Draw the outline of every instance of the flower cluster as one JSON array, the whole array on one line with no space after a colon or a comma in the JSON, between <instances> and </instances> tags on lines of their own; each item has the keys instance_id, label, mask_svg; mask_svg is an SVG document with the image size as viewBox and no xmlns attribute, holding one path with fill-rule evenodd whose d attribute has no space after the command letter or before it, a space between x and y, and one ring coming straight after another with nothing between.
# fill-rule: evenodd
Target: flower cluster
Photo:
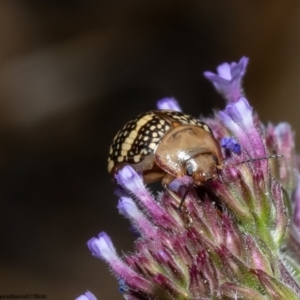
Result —
<instances>
[{"instance_id":1,"label":"flower cluster","mask_svg":"<svg viewBox=\"0 0 300 300\"><path fill-rule=\"evenodd\" d=\"M118 204L119 213L128 218L138 235L134 253L120 257L107 234L103 232L88 241L88 247L94 256L107 262L120 283L120 289L125 299L135 300L140 299L192 299L289 299L300 299L300 190L298 164L291 127L287 123L263 125L245 97L241 87L241 82L246 70L248 59L244 57L237 63L225 63L217 68L218 74L207 72L203 73L228 102L224 111L216 112L213 117L201 120L209 125L223 149L224 161L223 167L216 179L206 182L202 188L190 190L186 197L183 210L179 210L177 201L166 193L161 193L156 200L143 182L143 178L127 165L117 173L116 179L123 192ZM178 103L171 98L165 98L158 103L158 109L180 110ZM181 198L185 193L185 183L184 178L171 185L173 189ZM95 296L88 292L77 299L95 300Z\"/></svg>"}]
</instances>

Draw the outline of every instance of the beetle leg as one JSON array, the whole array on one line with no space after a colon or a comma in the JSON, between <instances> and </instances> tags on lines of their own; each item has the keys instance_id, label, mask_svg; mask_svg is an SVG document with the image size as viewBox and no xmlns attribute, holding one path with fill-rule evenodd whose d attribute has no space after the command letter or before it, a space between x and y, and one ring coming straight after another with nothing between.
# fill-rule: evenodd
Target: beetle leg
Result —
<instances>
[{"instance_id":1,"label":"beetle leg","mask_svg":"<svg viewBox=\"0 0 300 300\"><path fill-rule=\"evenodd\" d=\"M163 179L162 181L162 185L170 196L174 199L179 203L181 202L181 200L180 198L176 193L169 189L169 184L177 177L174 177L174 176L170 174L166 174Z\"/></svg>"},{"instance_id":2,"label":"beetle leg","mask_svg":"<svg viewBox=\"0 0 300 300\"><path fill-rule=\"evenodd\" d=\"M165 175L165 173L157 173L159 172L155 173L150 172L148 173L144 173L143 175L143 179L145 183L152 183L162 179Z\"/></svg>"},{"instance_id":3,"label":"beetle leg","mask_svg":"<svg viewBox=\"0 0 300 300\"><path fill-rule=\"evenodd\" d=\"M186 190L184 195L181 200L179 207L179 210L181 210L184 203L186 197L193 185L193 182L191 182Z\"/></svg>"},{"instance_id":4,"label":"beetle leg","mask_svg":"<svg viewBox=\"0 0 300 300\"><path fill-rule=\"evenodd\" d=\"M184 221L188 228L190 226L192 222L192 218L190 217L189 212L185 206L183 210L182 208L185 198L193 184L190 184L188 187L187 191L186 191L184 196L182 199L174 192L170 190L168 186L176 177L173 176L169 174L166 174L162 181L162 184L165 189L170 196L177 201L179 205L178 208L180 212L183 217Z\"/></svg>"}]
</instances>

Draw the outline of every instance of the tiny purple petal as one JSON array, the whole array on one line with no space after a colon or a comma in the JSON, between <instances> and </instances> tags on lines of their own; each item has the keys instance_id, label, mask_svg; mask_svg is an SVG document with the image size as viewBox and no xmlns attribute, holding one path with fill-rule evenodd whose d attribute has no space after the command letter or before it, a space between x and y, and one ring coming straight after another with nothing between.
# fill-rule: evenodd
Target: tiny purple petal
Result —
<instances>
[{"instance_id":1,"label":"tiny purple petal","mask_svg":"<svg viewBox=\"0 0 300 300\"><path fill-rule=\"evenodd\" d=\"M108 235L104 232L100 232L102 233L99 233L98 238L92 237L87 243L89 249L94 256L101 259L106 261L110 261L118 257L117 256L117 255L114 247L111 240Z\"/></svg>"},{"instance_id":2,"label":"tiny purple petal","mask_svg":"<svg viewBox=\"0 0 300 300\"><path fill-rule=\"evenodd\" d=\"M240 154L241 152L241 147L233 137L225 137L221 139L221 146L225 149L236 154Z\"/></svg>"},{"instance_id":3,"label":"tiny purple petal","mask_svg":"<svg viewBox=\"0 0 300 300\"><path fill-rule=\"evenodd\" d=\"M171 98L167 97L167 98L162 99L157 102L157 108L160 110L167 110L180 111L180 112L182 111L177 101L173 98Z\"/></svg>"},{"instance_id":4,"label":"tiny purple petal","mask_svg":"<svg viewBox=\"0 0 300 300\"><path fill-rule=\"evenodd\" d=\"M250 59L246 57L242 57L238 63L233 62L232 64L231 62L231 71L232 79L235 80L241 80L245 74L246 72L246 68L248 64L249 60Z\"/></svg>"},{"instance_id":5,"label":"tiny purple petal","mask_svg":"<svg viewBox=\"0 0 300 300\"><path fill-rule=\"evenodd\" d=\"M226 80L230 80L232 79L231 72L231 68L229 63L224 63L220 65L217 68L217 72L220 77Z\"/></svg>"},{"instance_id":6,"label":"tiny purple petal","mask_svg":"<svg viewBox=\"0 0 300 300\"><path fill-rule=\"evenodd\" d=\"M123 197L119 199L119 202L117 207L120 213L126 217L136 219L134 218L139 218L142 214L132 199L128 197Z\"/></svg>"},{"instance_id":7,"label":"tiny purple petal","mask_svg":"<svg viewBox=\"0 0 300 300\"><path fill-rule=\"evenodd\" d=\"M229 103L238 101L238 99L244 94L241 87L241 83L246 71L247 64L249 59L243 56L238 63L234 62L230 64L228 63L224 63L217 67L217 74L210 72L204 72L204 76L211 81L218 92L222 94Z\"/></svg>"},{"instance_id":8,"label":"tiny purple petal","mask_svg":"<svg viewBox=\"0 0 300 300\"><path fill-rule=\"evenodd\" d=\"M97 300L97 299L91 292L87 291L85 294L80 296L75 299L76 300Z\"/></svg>"},{"instance_id":9,"label":"tiny purple petal","mask_svg":"<svg viewBox=\"0 0 300 300\"><path fill-rule=\"evenodd\" d=\"M144 190L145 188L142 179L131 166L124 166L115 176L116 179L119 184L124 187L128 190L135 194L137 190Z\"/></svg>"},{"instance_id":10,"label":"tiny purple petal","mask_svg":"<svg viewBox=\"0 0 300 300\"><path fill-rule=\"evenodd\" d=\"M253 124L253 119L252 115L253 109L249 104L249 103L246 98L242 97L237 101L237 102L229 104L226 106L225 111L234 121L236 123L240 124L244 124L245 127L254 125Z\"/></svg>"},{"instance_id":11,"label":"tiny purple petal","mask_svg":"<svg viewBox=\"0 0 300 300\"><path fill-rule=\"evenodd\" d=\"M119 290L121 293L125 293L128 289L128 287L123 279L120 279L119 282Z\"/></svg>"}]
</instances>

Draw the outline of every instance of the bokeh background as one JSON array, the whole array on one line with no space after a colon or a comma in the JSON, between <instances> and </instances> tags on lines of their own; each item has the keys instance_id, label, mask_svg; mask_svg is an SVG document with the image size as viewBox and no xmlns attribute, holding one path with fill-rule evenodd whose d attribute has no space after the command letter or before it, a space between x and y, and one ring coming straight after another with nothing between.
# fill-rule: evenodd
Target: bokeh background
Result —
<instances>
[{"instance_id":1,"label":"bokeh background","mask_svg":"<svg viewBox=\"0 0 300 300\"><path fill-rule=\"evenodd\" d=\"M133 238L128 230L129 223L119 215L116 208L117 198L113 194L114 186L106 172L107 153L112 138L125 122L144 111L155 108L156 101L166 96L173 96L178 99L184 111L195 116L211 114L213 108L224 108L224 103L201 74L206 70L213 70L222 61L238 61L243 54L251 58L244 84L248 98L265 122L271 121L275 123L288 120L299 133L300 81L300 4L299 0L192 1L84 0L1 0L0 5L0 242L0 294L46 294L48 299L72 299L89 289L101 299L122 299L117 283L105 264L91 256L86 246L86 240L103 230L109 233L120 253L131 250Z\"/></svg>"}]
</instances>

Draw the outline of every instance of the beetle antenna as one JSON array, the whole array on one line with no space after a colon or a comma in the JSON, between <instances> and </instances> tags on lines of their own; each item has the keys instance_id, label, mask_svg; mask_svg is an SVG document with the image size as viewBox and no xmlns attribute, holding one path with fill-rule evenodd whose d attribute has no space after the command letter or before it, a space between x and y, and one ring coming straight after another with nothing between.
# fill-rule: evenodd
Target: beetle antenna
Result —
<instances>
[{"instance_id":1,"label":"beetle antenna","mask_svg":"<svg viewBox=\"0 0 300 300\"><path fill-rule=\"evenodd\" d=\"M179 209L180 212L182 209L182 207L184 203L186 197L190 190L193 185L193 181L192 181L186 190L182 198L178 209Z\"/></svg>"},{"instance_id":2,"label":"beetle antenna","mask_svg":"<svg viewBox=\"0 0 300 300\"><path fill-rule=\"evenodd\" d=\"M252 158L239 162L238 162L234 164L229 164L224 166L224 167L228 167L235 166L242 164L256 161L260 161L263 160L277 158L275 159L281 158L284 156L280 154L274 154L276 155L271 155L262 157Z\"/></svg>"}]
</instances>

